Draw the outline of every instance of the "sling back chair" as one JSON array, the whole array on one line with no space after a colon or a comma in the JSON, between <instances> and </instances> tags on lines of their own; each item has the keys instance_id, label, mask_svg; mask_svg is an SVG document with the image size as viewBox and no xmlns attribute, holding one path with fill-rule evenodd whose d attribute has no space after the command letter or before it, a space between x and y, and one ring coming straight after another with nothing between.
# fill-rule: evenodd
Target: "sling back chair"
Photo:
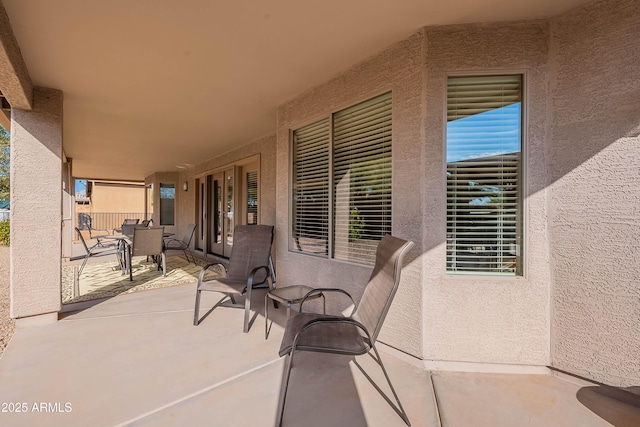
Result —
<instances>
[{"instance_id":1,"label":"sling back chair","mask_svg":"<svg viewBox=\"0 0 640 427\"><path fill-rule=\"evenodd\" d=\"M154 227L146 228L138 226L133 229L132 242L129 248L129 254L128 258L129 264L129 272L130 280L133 280L132 265L132 258L135 256L151 256L156 263L159 271L162 266L163 276L166 277L166 259L163 241L164 227Z\"/></svg>"},{"instance_id":2,"label":"sling back chair","mask_svg":"<svg viewBox=\"0 0 640 427\"><path fill-rule=\"evenodd\" d=\"M125 218L122 224L119 228L114 228L113 230L114 234L117 233L122 233L122 228L123 226L127 226L138 225L140 219L136 218ZM148 226L148 225L149 224L145 225Z\"/></svg>"},{"instance_id":3,"label":"sling back chair","mask_svg":"<svg viewBox=\"0 0 640 427\"><path fill-rule=\"evenodd\" d=\"M200 299L202 291L218 292L226 295L210 311L219 306L245 309L243 332L248 332L253 320L250 319L250 310L252 294L252 290L256 288L268 288L275 289L275 276L273 270L271 258L271 249L274 233L274 226L264 225L237 225L234 230L232 251L229 259L228 268L221 263L208 264L201 270L197 285L194 315L194 327L200 323L199 314ZM226 276L212 280L205 280L205 273L213 266L222 266L226 271ZM236 298L244 295L244 304L236 303Z\"/></svg>"},{"instance_id":4,"label":"sling back chair","mask_svg":"<svg viewBox=\"0 0 640 427\"><path fill-rule=\"evenodd\" d=\"M381 368L395 399L397 406L389 399L384 396L391 406L407 425L411 425L392 384L375 345L376 340L399 284L402 266L402 258L414 243L391 236L385 236L380 242L377 248L375 266L359 303L356 305L351 296L344 289L328 288L317 288L309 292L300 304L300 313L288 319L279 353L280 356L288 356L286 367L282 398L278 411L277 426L282 425L288 385L294 357L297 351L306 351L330 353L355 356L373 352L375 356L371 355ZM348 296L354 304L353 313L348 317L302 312L305 300L319 293L326 294L331 292L338 292Z\"/></svg>"},{"instance_id":5,"label":"sling back chair","mask_svg":"<svg viewBox=\"0 0 640 427\"><path fill-rule=\"evenodd\" d=\"M73 260L83 258L83 262L81 266L78 271L78 278L79 278L89 258L94 257L118 254L117 246L114 244L106 244L102 243L99 245L97 244L91 247L88 246L79 228L75 226L75 231L76 231L81 242L85 250L85 255L81 256L73 257L70 259Z\"/></svg>"},{"instance_id":6,"label":"sling back chair","mask_svg":"<svg viewBox=\"0 0 640 427\"><path fill-rule=\"evenodd\" d=\"M78 224L77 228L80 230L88 230L89 234L89 239L97 241L90 249L97 247L109 247L109 244L103 241L105 237L110 235L110 231L104 228L94 228L93 219L89 214L85 213L78 213Z\"/></svg>"},{"instance_id":7,"label":"sling back chair","mask_svg":"<svg viewBox=\"0 0 640 427\"><path fill-rule=\"evenodd\" d=\"M182 240L174 239L176 238L165 237L164 242L166 251L173 250L182 250L188 263L192 262L196 263L195 258L191 252L190 247L197 225L195 224L189 224L187 228L186 232ZM191 259L190 261L189 255L191 255Z\"/></svg>"}]
</instances>

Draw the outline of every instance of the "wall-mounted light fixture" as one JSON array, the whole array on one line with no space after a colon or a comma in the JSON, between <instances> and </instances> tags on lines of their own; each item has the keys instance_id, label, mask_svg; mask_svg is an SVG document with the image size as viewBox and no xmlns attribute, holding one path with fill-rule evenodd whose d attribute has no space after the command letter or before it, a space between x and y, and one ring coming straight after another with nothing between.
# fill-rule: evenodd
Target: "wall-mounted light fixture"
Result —
<instances>
[{"instance_id":1,"label":"wall-mounted light fixture","mask_svg":"<svg viewBox=\"0 0 640 427\"><path fill-rule=\"evenodd\" d=\"M183 185L183 189L185 192L188 191L188 181L185 181Z\"/></svg>"}]
</instances>

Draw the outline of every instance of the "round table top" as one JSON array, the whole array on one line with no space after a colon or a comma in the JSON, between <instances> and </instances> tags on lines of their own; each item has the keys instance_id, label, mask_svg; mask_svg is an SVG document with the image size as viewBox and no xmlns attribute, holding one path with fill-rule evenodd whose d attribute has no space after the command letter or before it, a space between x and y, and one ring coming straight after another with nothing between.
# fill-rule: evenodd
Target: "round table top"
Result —
<instances>
[{"instance_id":1,"label":"round table top","mask_svg":"<svg viewBox=\"0 0 640 427\"><path fill-rule=\"evenodd\" d=\"M303 299L306 294L315 288L303 285L293 285L274 289L269 291L268 295L273 299L295 303Z\"/></svg>"}]
</instances>

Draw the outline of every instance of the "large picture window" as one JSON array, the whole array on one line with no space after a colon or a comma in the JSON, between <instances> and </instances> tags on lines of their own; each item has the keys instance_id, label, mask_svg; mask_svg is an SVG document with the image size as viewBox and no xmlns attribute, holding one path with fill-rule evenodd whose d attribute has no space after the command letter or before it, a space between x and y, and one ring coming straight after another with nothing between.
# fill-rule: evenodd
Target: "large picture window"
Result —
<instances>
[{"instance_id":1,"label":"large picture window","mask_svg":"<svg viewBox=\"0 0 640 427\"><path fill-rule=\"evenodd\" d=\"M521 189L522 113L523 86L521 75L494 75L490 76L452 76L448 77L446 143L447 173L447 271L459 273L480 273L514 275L522 275L522 204Z\"/></svg>"},{"instance_id":2,"label":"large picture window","mask_svg":"<svg viewBox=\"0 0 640 427\"><path fill-rule=\"evenodd\" d=\"M292 140L293 176L291 250L364 264L373 264L378 241L386 234L391 234L391 92L333 114L329 117L294 131Z\"/></svg>"}]
</instances>

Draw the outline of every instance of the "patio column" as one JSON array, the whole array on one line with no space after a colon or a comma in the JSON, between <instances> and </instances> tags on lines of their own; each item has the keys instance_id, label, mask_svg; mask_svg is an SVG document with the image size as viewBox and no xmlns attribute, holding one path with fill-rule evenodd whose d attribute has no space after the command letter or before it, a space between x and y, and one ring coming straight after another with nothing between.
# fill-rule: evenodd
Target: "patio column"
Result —
<instances>
[{"instance_id":1,"label":"patio column","mask_svg":"<svg viewBox=\"0 0 640 427\"><path fill-rule=\"evenodd\" d=\"M57 321L57 313L61 308L61 265L62 149L63 94L58 90L36 87L33 91L33 109L29 110L12 109L11 141L11 317L18 319L18 327L47 322Z\"/></svg>"}]
</instances>

